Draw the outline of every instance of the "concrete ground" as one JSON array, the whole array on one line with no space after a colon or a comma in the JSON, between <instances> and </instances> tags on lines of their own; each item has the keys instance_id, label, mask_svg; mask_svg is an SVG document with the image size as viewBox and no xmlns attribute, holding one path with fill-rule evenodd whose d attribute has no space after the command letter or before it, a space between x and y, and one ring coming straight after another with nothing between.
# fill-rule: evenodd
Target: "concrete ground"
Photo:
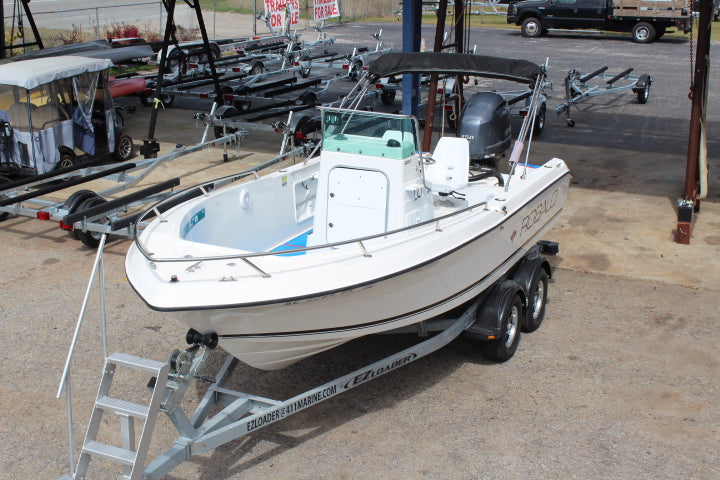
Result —
<instances>
[{"instance_id":1,"label":"concrete ground","mask_svg":"<svg viewBox=\"0 0 720 480\"><path fill-rule=\"evenodd\" d=\"M577 126L571 130L550 114L545 132L533 142L534 159L566 158L575 175L565 211L547 238L560 242L545 322L537 332L523 336L517 355L503 365L484 361L471 341L460 339L428 357L183 464L166 477L170 480L454 478L521 479L716 479L720 470L720 394L720 335L715 325L720 315L720 269L714 267L720 251L720 183L712 156L710 197L703 204L690 246L674 244L675 203L682 189L689 108L679 70L688 43L665 41L643 47L611 38L547 37L532 43L513 30L481 31L487 50L536 58L550 54L556 85L572 63L589 70L600 58L633 59L656 77L652 99L642 107L627 99L594 102L575 115ZM5 441L0 456L4 476L20 479L57 478L68 471L65 401L54 398L95 254L50 223L13 217L0 225L3 254L0 282L0 315L6 330L5 347L0 354L0 434ZM107 246L104 258L110 349L161 360L174 348L182 348L185 329L170 316L148 310L129 287L122 267L128 240L116 239ZM367 338L314 357L283 371L267 373L240 366L233 376L232 387L282 400L402 348L411 339ZM153 181L180 175L184 186L237 171L272 155L280 136L253 132L226 163L218 151L185 158L159 168ZM72 376L76 449L82 437L102 368L97 293L93 296ZM200 136L192 121L193 106L179 101L175 108L161 113L156 136L166 150L176 143L194 143ZM376 25L349 24L330 32L348 44L371 34ZM151 457L170 447L175 434L167 419L161 418L155 435ZM128 129L138 143L147 133L147 110L127 117ZM90 478L114 478L113 467L96 461ZM196 404L204 391L200 386L188 394L188 408ZM550 110L563 100L562 89L556 89ZM710 131L717 131L718 114L710 111ZM212 374L222 360L217 354L207 374ZM122 389L142 389L146 378ZM392 26L385 26L385 35L392 37ZM710 152L719 151L711 137Z\"/></svg>"}]
</instances>

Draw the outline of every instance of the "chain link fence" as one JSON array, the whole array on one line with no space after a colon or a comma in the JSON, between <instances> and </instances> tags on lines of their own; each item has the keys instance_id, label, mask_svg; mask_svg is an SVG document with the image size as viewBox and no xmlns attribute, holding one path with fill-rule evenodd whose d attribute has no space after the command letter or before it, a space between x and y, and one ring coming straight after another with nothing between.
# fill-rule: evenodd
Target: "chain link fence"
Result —
<instances>
[{"instance_id":1,"label":"chain link fence","mask_svg":"<svg viewBox=\"0 0 720 480\"><path fill-rule=\"evenodd\" d=\"M143 2L75 9L31 12L43 44L46 48L56 46L108 38L141 37L149 41L161 40L167 18L163 3L158 1ZM401 8L401 0L339 0L341 18L330 19L329 23L347 20L375 18L392 18ZM216 0L203 2L206 28L210 37L215 37L214 19L227 11L252 15L264 12L263 0ZM35 42L30 22L22 8L18 8L16 3L14 8L6 7L4 13L5 45L19 45ZM184 40L198 38L199 34L194 10L183 2L176 2L175 22L178 27L178 37ZM300 17L304 22L301 27L308 28L312 22L314 0L300 0ZM266 32L259 21L253 32L237 31L237 37ZM17 55L38 47L21 47L12 51L11 55Z\"/></svg>"}]
</instances>

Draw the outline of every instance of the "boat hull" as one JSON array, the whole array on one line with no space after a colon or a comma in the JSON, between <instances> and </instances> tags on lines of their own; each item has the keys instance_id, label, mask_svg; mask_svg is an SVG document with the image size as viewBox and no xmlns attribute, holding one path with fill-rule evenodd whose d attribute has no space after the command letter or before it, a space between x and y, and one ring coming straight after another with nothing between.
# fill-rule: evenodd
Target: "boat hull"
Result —
<instances>
[{"instance_id":1,"label":"boat hull","mask_svg":"<svg viewBox=\"0 0 720 480\"><path fill-rule=\"evenodd\" d=\"M220 346L247 365L266 370L283 368L302 359L361 336L389 331L431 319L474 299L509 271L544 235L561 212L569 184L569 172L565 172L546 182L509 211L492 204L483 221L473 221L471 211L468 219L439 229L429 237L423 234L401 247L374 250L369 242L370 257L356 255L344 264L340 261L333 271L306 269L305 282L313 284L316 276L336 275L331 284L339 286L333 289L318 289L311 293L253 302L202 305L191 308L152 308L176 311L177 318L190 327L203 333L217 332ZM343 273L358 269L361 261L364 269L379 274L366 276L367 280L343 285ZM255 278L252 284L239 282L235 289L256 288L266 279ZM373 261L378 266L365 266ZM493 199L500 203L506 199ZM421 259L414 263L408 259Z\"/></svg>"}]
</instances>

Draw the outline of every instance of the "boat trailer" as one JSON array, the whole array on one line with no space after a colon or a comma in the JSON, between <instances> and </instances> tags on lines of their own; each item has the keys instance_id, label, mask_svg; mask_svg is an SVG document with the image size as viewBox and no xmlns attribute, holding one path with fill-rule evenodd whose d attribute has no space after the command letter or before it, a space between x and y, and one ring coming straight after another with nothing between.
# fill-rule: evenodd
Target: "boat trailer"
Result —
<instances>
[{"instance_id":1,"label":"boat trailer","mask_svg":"<svg viewBox=\"0 0 720 480\"><path fill-rule=\"evenodd\" d=\"M617 74L607 74L608 67L604 66L592 72L584 74L575 69L570 70L565 80L565 88L567 101L556 108L557 115L566 114L567 125L572 128L576 123L570 116L571 107L591 97L609 94L615 94L626 91L632 91L637 97L639 105L647 103L653 78L649 74L631 75L633 68L629 68ZM603 80L605 83L598 83L597 80ZM590 80L596 80L590 84Z\"/></svg>"},{"instance_id":2,"label":"boat trailer","mask_svg":"<svg viewBox=\"0 0 720 480\"><path fill-rule=\"evenodd\" d=\"M505 294L524 288L519 285L550 267L540 254L554 255L558 251L556 243L541 241L525 254L513 259L510 270L497 279L495 285L468 304L459 316L443 316L417 325L415 332L428 338L408 348L285 400L277 400L228 389L226 383L239 361L229 354L215 377L207 378L203 373L211 353L218 343L217 333L202 334L192 329L186 333L187 350L172 350L166 363L123 353L108 355L103 272L103 250L107 234L102 234L93 268L80 312L57 394L59 399L65 391L69 420L68 424L70 475L63 475L60 480L87 480L91 458L102 458L123 466L123 473L119 478L126 480L159 480L186 460L237 439L413 362L445 346L463 333L474 339L489 341L479 344L487 357L497 361L509 360L517 347L520 324L516 324L511 334L508 325L488 328L487 318L505 325L506 302L517 297ZM96 275L99 277L100 304L104 366L99 388L79 457L76 465L72 424L72 399L70 379L70 367ZM152 376L146 388L151 392L142 404L110 396L115 372L124 369L123 378L133 371ZM172 447L145 466L155 424L160 411L165 413L179 434ZM104 413L114 413L119 419L121 447L100 442ZM210 382L208 389L191 415L186 414L181 405L185 394L193 381ZM511 352L490 354L483 346L507 345L510 341L515 345ZM529 294L526 301L536 303L526 307L532 310L545 303L546 297L532 299ZM136 438L135 419L143 424ZM237 180L257 171L232 177ZM396 332L408 333L410 326Z\"/></svg>"},{"instance_id":3,"label":"boat trailer","mask_svg":"<svg viewBox=\"0 0 720 480\"><path fill-rule=\"evenodd\" d=\"M224 146L223 158L227 159L227 146L233 142L239 147L240 142L248 132L243 129L216 140L206 141L190 146L179 146L169 154L154 158L122 163L102 164L102 159L79 163L74 166L38 175L13 180L0 175L0 222L11 215L32 217L42 220L58 221L61 229L67 230L71 236L91 248L96 248L101 234L112 234L133 238L134 225L138 218L138 213L126 214L140 206L153 203L172 194L172 189L180 184L179 178L173 178L110 200L106 199L135 186L160 165L170 162L176 158L211 147ZM60 202L48 199L48 195L98 179L116 182L113 186L97 192L85 189L76 191Z\"/></svg>"}]
</instances>

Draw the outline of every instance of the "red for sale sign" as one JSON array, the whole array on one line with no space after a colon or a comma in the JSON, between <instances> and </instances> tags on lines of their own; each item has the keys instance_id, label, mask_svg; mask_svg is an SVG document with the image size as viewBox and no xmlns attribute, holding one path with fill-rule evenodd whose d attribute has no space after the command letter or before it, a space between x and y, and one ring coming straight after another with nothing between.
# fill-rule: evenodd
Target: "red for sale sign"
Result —
<instances>
[{"instance_id":1,"label":"red for sale sign","mask_svg":"<svg viewBox=\"0 0 720 480\"><path fill-rule=\"evenodd\" d=\"M314 0L314 21L321 21L329 18L336 17L340 16L337 0Z\"/></svg>"},{"instance_id":2,"label":"red for sale sign","mask_svg":"<svg viewBox=\"0 0 720 480\"><path fill-rule=\"evenodd\" d=\"M264 0L266 18L269 16L269 21L272 28L282 28L286 23L285 17L290 25L293 25L299 23L299 0Z\"/></svg>"}]
</instances>

